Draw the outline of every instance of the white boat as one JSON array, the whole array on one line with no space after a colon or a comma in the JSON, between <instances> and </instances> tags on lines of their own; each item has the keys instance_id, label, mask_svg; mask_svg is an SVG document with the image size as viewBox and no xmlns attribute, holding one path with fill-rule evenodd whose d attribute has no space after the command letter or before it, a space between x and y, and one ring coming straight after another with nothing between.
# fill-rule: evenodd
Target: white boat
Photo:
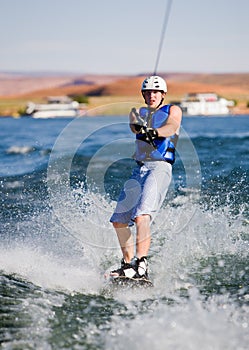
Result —
<instances>
[{"instance_id":1,"label":"white boat","mask_svg":"<svg viewBox=\"0 0 249 350\"><path fill-rule=\"evenodd\" d=\"M54 97L52 96L47 98L47 103L41 104L36 104L32 102L28 102L26 109L26 114L31 116L33 118L40 118L44 119L48 118L67 117L76 117L81 115L82 108L83 106L76 101L73 100L67 96L58 96Z\"/></svg>"},{"instance_id":2,"label":"white boat","mask_svg":"<svg viewBox=\"0 0 249 350\"><path fill-rule=\"evenodd\" d=\"M234 101L230 100L220 97L215 93L189 93L180 101L180 106L185 114L190 115L225 115L230 113L229 107L234 107Z\"/></svg>"}]
</instances>

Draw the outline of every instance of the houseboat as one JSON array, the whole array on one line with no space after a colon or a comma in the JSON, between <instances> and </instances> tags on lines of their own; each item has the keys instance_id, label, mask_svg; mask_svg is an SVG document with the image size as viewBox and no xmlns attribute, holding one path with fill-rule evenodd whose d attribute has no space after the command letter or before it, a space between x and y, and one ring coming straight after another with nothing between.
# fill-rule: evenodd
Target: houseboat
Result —
<instances>
[{"instance_id":1,"label":"houseboat","mask_svg":"<svg viewBox=\"0 0 249 350\"><path fill-rule=\"evenodd\" d=\"M226 115L230 113L230 108L234 106L234 101L230 100L220 97L215 93L189 93L182 99L179 105L182 109L183 113L190 115Z\"/></svg>"},{"instance_id":2,"label":"houseboat","mask_svg":"<svg viewBox=\"0 0 249 350\"><path fill-rule=\"evenodd\" d=\"M48 118L52 118L65 117L63 118L77 117L81 115L82 109L85 107L67 96L52 96L47 98L47 103L38 104L31 102L28 103L26 107L26 114L36 119L40 118L44 119Z\"/></svg>"}]
</instances>

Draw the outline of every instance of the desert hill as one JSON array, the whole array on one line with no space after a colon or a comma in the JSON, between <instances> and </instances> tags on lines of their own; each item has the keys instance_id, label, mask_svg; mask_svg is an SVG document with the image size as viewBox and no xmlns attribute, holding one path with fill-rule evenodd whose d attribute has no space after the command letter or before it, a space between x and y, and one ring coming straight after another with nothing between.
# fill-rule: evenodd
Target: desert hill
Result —
<instances>
[{"instance_id":1,"label":"desert hill","mask_svg":"<svg viewBox=\"0 0 249 350\"><path fill-rule=\"evenodd\" d=\"M67 95L71 96L78 95L87 95L91 104L91 98L95 98L95 106L97 97L133 97L138 99L141 83L147 74L141 74L136 76L118 75L110 75L50 73L25 74L23 73L0 73L0 105L2 101L22 101L22 104L29 100L40 101L49 96ZM209 74L205 73L161 73L157 73L166 79L168 86L168 99L179 100L187 93L192 92L214 92L226 98L236 100L239 108L247 111L247 107L249 99L249 73Z\"/></svg>"},{"instance_id":2,"label":"desert hill","mask_svg":"<svg viewBox=\"0 0 249 350\"><path fill-rule=\"evenodd\" d=\"M91 96L101 96L105 95L124 96L133 96L137 94L140 88L142 80L147 74L136 76L101 75L45 74L14 74L0 73L0 97L9 97L28 96L43 97L48 95L61 94L85 94ZM195 92L214 91L218 93L249 95L249 73L225 74L210 74L188 73L158 73L167 80L169 93L175 95L188 93L190 90Z\"/></svg>"}]
</instances>

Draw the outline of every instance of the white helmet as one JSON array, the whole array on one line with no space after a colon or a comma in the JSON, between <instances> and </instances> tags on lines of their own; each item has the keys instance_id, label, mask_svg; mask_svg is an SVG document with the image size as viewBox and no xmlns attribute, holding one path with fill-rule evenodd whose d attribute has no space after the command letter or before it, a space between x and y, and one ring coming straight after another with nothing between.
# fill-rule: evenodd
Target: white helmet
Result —
<instances>
[{"instance_id":1,"label":"white helmet","mask_svg":"<svg viewBox=\"0 0 249 350\"><path fill-rule=\"evenodd\" d=\"M142 84L141 91L151 90L155 90L162 91L166 93L167 91L167 87L166 83L164 79L158 76L149 76L144 80Z\"/></svg>"}]
</instances>

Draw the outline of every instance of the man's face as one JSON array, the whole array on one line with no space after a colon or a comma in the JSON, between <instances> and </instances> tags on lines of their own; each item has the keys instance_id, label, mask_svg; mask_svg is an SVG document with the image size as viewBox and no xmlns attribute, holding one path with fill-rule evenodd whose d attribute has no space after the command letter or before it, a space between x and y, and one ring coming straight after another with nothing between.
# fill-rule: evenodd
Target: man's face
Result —
<instances>
[{"instance_id":1,"label":"man's face","mask_svg":"<svg viewBox=\"0 0 249 350\"><path fill-rule=\"evenodd\" d=\"M165 93L157 90L146 90L142 92L145 100L145 103L149 106L147 107L153 108L157 108L158 106L161 102L162 98L166 97L165 96Z\"/></svg>"}]
</instances>

